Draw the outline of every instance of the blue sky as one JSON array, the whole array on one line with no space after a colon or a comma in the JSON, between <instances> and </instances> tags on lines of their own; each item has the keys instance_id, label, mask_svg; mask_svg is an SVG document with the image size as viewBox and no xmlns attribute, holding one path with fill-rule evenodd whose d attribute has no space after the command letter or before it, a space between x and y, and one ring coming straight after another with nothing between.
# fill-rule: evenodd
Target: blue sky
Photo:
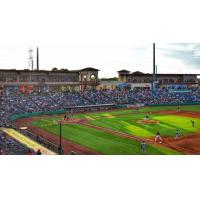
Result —
<instances>
[{"instance_id":1,"label":"blue sky","mask_svg":"<svg viewBox=\"0 0 200 200\"><path fill-rule=\"evenodd\" d=\"M142 71L148 73L152 73L152 43L147 44L143 44L120 45L77 45L40 45L40 69L50 69L53 67L73 69L78 69L86 67L92 67L100 69L100 77L112 77L117 75L116 70L125 69L132 71ZM169 43L171 44L156 43L156 63L158 66L158 73L200 73L200 44L196 43ZM35 46L18 46L0 47L0 68L11 69L15 68L20 69L28 68L28 49L31 47L35 50Z\"/></svg>"}]
</instances>

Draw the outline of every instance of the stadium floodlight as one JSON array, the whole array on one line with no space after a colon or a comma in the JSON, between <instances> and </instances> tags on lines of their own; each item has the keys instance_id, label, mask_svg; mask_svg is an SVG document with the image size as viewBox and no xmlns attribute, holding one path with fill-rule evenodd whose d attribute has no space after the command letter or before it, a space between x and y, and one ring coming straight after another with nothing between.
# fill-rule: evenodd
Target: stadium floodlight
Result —
<instances>
[{"instance_id":1,"label":"stadium floodlight","mask_svg":"<svg viewBox=\"0 0 200 200\"><path fill-rule=\"evenodd\" d=\"M152 84L152 90L153 96L155 93L155 88L156 90L155 86L156 76L156 71L155 58L155 43L153 43L153 71Z\"/></svg>"},{"instance_id":2,"label":"stadium floodlight","mask_svg":"<svg viewBox=\"0 0 200 200\"><path fill-rule=\"evenodd\" d=\"M62 153L62 124L60 120L60 138L59 151L60 156Z\"/></svg>"},{"instance_id":3,"label":"stadium floodlight","mask_svg":"<svg viewBox=\"0 0 200 200\"><path fill-rule=\"evenodd\" d=\"M37 63L37 71L39 71L39 47L37 47L37 59L36 57L37 61L36 59Z\"/></svg>"}]
</instances>

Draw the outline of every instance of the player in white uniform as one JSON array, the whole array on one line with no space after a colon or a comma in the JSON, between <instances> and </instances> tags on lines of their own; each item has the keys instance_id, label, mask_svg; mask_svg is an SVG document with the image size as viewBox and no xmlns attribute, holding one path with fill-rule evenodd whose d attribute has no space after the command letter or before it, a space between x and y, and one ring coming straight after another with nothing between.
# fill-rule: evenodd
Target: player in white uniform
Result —
<instances>
[{"instance_id":1,"label":"player in white uniform","mask_svg":"<svg viewBox=\"0 0 200 200\"><path fill-rule=\"evenodd\" d=\"M155 139L155 144L158 140L160 144L164 141L163 140L161 136L159 130L156 134Z\"/></svg>"},{"instance_id":2,"label":"player in white uniform","mask_svg":"<svg viewBox=\"0 0 200 200\"><path fill-rule=\"evenodd\" d=\"M180 130L178 129L177 128L176 133L175 139L178 139L180 136Z\"/></svg>"}]
</instances>

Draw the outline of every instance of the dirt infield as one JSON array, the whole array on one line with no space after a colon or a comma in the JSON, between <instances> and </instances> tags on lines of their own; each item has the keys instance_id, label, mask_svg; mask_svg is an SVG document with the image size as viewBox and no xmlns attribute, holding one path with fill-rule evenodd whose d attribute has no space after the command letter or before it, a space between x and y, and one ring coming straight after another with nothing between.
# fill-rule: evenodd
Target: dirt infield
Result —
<instances>
[{"instance_id":1,"label":"dirt infield","mask_svg":"<svg viewBox=\"0 0 200 200\"><path fill-rule=\"evenodd\" d=\"M100 130L107 133L116 135L125 138L133 140L140 141L144 140L148 142L150 144L166 147L176 150L184 154L193 155L200 155L200 133L196 133L180 137L177 141L174 137L163 137L164 141L161 145L159 144L155 144L154 142L154 138L142 138L122 132L89 124L89 120L87 119L72 119L68 121L66 121L62 120L61 123L67 123L78 124L98 130ZM43 118L46 116L42 116L40 117L25 118L23 119L17 120L16 123L17 127L28 127L29 130L35 134L39 135L45 138L51 142L56 144L59 145L59 137L53 134L47 132L42 129L32 125L32 122L39 119ZM62 143L62 144L64 148L64 152L67 154L71 151L75 151L81 154L92 155L97 155L101 153L95 152L95 151L88 148L67 140L63 138ZM150 114L173 115L183 116L187 117L196 118L200 118L200 112L183 111L179 112L172 110L174 111L159 111L147 113ZM112 116L126 115L130 115L135 113L129 113L127 114L121 114L114 115ZM102 116L103 118L105 117L106 118L108 116ZM60 122L59 120L58 123ZM160 122L155 122L158 123Z\"/></svg>"},{"instance_id":2,"label":"dirt infield","mask_svg":"<svg viewBox=\"0 0 200 200\"><path fill-rule=\"evenodd\" d=\"M200 112L188 111L182 111L178 112L173 110L171 111L158 111L152 112L152 114L156 114L167 115L173 115L182 116L194 118L200 118Z\"/></svg>"},{"instance_id":3,"label":"dirt infield","mask_svg":"<svg viewBox=\"0 0 200 200\"><path fill-rule=\"evenodd\" d=\"M174 139L176 138L164 138L164 144L165 146L173 149L185 154L190 155L200 155L200 133L194 133L196 134L186 135L188 136L183 136L180 138L176 140Z\"/></svg>"},{"instance_id":4,"label":"dirt infield","mask_svg":"<svg viewBox=\"0 0 200 200\"><path fill-rule=\"evenodd\" d=\"M57 121L58 125L59 123L64 124L77 124L86 123L89 121L86 119L72 118L65 120L59 120Z\"/></svg>"},{"instance_id":5,"label":"dirt infield","mask_svg":"<svg viewBox=\"0 0 200 200\"><path fill-rule=\"evenodd\" d=\"M157 120L143 119L142 120L138 120L137 123L142 124L149 124L147 125L152 124L158 124L161 122Z\"/></svg>"},{"instance_id":6,"label":"dirt infield","mask_svg":"<svg viewBox=\"0 0 200 200\"><path fill-rule=\"evenodd\" d=\"M44 130L38 127L32 125L32 122L41 118L44 118L44 116L40 117L36 117L20 119L16 121L16 125L18 128L21 127L28 127L28 130L33 133L44 138L57 145L59 145L60 139L59 141L59 137ZM95 152L95 151L83 146L68 140L62 138L62 145L64 149L64 153L67 154L68 154L72 151L74 151L80 154L85 155L98 155L101 153Z\"/></svg>"}]
</instances>

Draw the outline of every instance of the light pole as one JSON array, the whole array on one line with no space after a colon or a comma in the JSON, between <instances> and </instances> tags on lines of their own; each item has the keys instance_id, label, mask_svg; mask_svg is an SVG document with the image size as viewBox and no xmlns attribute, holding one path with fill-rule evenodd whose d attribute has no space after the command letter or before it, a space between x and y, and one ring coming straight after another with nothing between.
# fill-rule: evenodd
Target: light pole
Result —
<instances>
[{"instance_id":1,"label":"light pole","mask_svg":"<svg viewBox=\"0 0 200 200\"><path fill-rule=\"evenodd\" d=\"M154 96L156 88L155 86L156 76L156 71L155 56L155 43L153 43L153 70L152 85L152 92Z\"/></svg>"},{"instance_id":2,"label":"light pole","mask_svg":"<svg viewBox=\"0 0 200 200\"><path fill-rule=\"evenodd\" d=\"M59 152L60 156L62 153L62 124L60 120L60 139Z\"/></svg>"}]
</instances>

